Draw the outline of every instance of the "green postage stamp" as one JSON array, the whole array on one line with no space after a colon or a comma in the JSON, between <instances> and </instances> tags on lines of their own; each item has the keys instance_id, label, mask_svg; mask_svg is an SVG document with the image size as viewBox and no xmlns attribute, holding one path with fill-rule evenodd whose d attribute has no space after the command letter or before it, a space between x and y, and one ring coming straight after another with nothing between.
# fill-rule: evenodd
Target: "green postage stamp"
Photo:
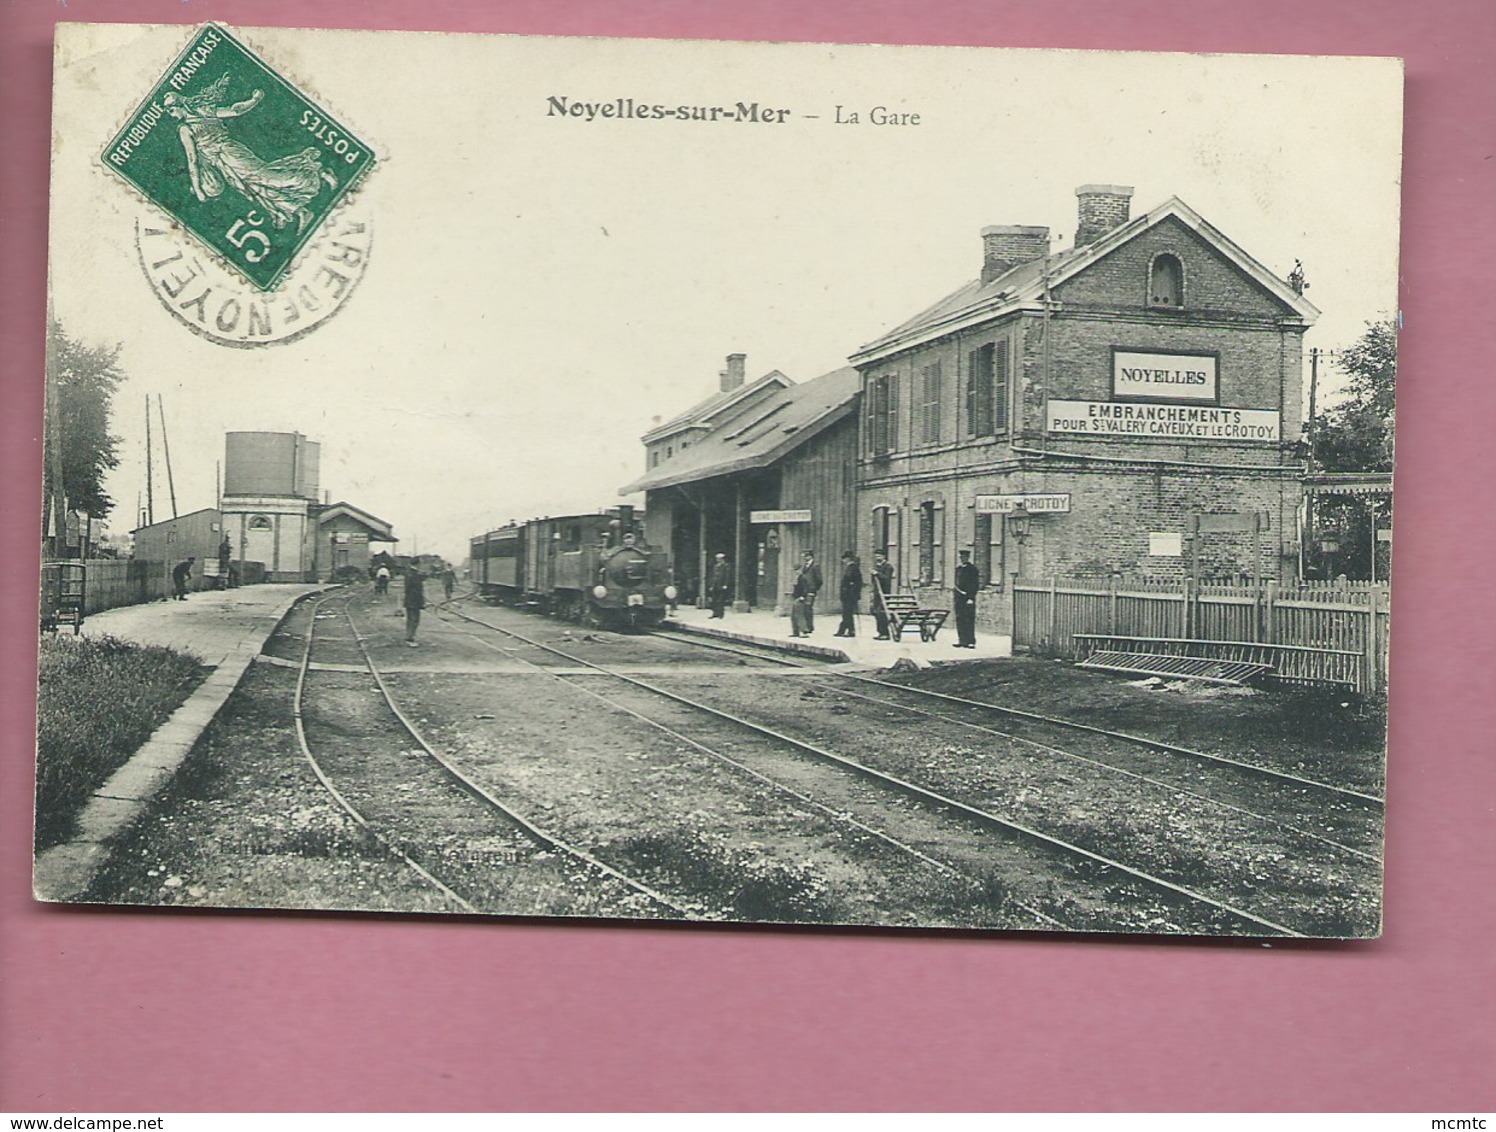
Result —
<instances>
[{"instance_id":1,"label":"green postage stamp","mask_svg":"<svg viewBox=\"0 0 1496 1132\"><path fill-rule=\"evenodd\" d=\"M376 159L368 144L282 77L221 26L207 25L193 38L102 153L103 165L130 183L262 291L275 289L299 252Z\"/></svg>"}]
</instances>

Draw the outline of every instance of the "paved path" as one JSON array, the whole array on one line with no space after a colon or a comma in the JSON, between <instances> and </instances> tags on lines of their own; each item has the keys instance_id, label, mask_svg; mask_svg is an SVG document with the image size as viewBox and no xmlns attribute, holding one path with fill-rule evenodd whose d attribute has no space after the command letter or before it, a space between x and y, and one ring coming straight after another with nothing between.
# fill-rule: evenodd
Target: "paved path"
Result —
<instances>
[{"instance_id":1,"label":"paved path","mask_svg":"<svg viewBox=\"0 0 1496 1132\"><path fill-rule=\"evenodd\" d=\"M85 892L110 853L110 843L141 814L153 796L168 783L290 607L302 596L327 587L316 585L258 585L235 590L194 593L185 601L171 600L109 610L88 617L82 631L87 636L113 636L138 644L166 646L195 656L214 669L207 678L127 762L97 790L79 814L75 839L37 854L33 879L34 894L39 900L73 901Z\"/></svg>"},{"instance_id":2,"label":"paved path","mask_svg":"<svg viewBox=\"0 0 1496 1132\"><path fill-rule=\"evenodd\" d=\"M665 626L773 647L782 651L843 661L866 667L890 667L902 660L924 667L933 662L968 661L1012 656L1011 637L979 633L975 649L957 649L954 621L949 619L934 642L921 641L916 631L907 632L901 641L875 641L875 623L870 613L857 616L858 635L850 638L835 637L841 614L817 615L815 632L810 638L792 639L790 619L767 610L742 613L727 611L721 620L711 618L709 610L683 607L665 622Z\"/></svg>"}]
</instances>

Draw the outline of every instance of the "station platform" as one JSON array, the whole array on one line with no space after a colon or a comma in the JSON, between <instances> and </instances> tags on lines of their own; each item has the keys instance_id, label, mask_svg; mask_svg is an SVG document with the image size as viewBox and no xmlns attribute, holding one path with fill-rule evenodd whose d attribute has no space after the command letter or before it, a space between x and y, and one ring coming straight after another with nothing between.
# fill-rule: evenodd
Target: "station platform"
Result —
<instances>
[{"instance_id":1,"label":"station platform","mask_svg":"<svg viewBox=\"0 0 1496 1132\"><path fill-rule=\"evenodd\" d=\"M33 875L33 894L42 901L70 901L85 893L99 867L107 860L111 842L138 818L154 795L168 783L283 618L299 598L328 587L317 584L265 584L230 590L193 593L185 601L167 600L107 610L87 617L81 634L95 637L110 636L136 644L163 646L191 655L213 669L201 685L92 796L77 816L77 836L36 856Z\"/></svg>"},{"instance_id":2,"label":"station platform","mask_svg":"<svg viewBox=\"0 0 1496 1132\"><path fill-rule=\"evenodd\" d=\"M712 618L709 610L682 606L665 620L665 627L774 648L790 654L812 656L869 668L891 668L902 661L922 668L932 663L968 662L1012 656L1011 637L978 632L974 649L957 648L954 620L949 618L934 641L922 641L912 628L900 641L875 640L876 626L871 614L858 614L856 637L836 637L840 614L817 614L814 633L806 638L792 638L790 617L770 611L734 612L729 609L720 620Z\"/></svg>"},{"instance_id":3,"label":"station platform","mask_svg":"<svg viewBox=\"0 0 1496 1132\"><path fill-rule=\"evenodd\" d=\"M163 646L192 655L213 668L242 653L256 654L289 608L302 596L328 587L322 584L261 584L223 591L206 591L190 594L185 601L167 600L115 608L87 616L80 633L87 636L113 636L135 644Z\"/></svg>"}]
</instances>

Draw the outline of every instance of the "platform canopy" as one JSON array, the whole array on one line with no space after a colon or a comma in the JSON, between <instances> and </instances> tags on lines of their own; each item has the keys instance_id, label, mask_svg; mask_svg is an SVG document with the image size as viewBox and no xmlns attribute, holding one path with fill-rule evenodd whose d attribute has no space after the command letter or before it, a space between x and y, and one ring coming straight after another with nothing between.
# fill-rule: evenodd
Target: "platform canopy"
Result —
<instances>
[{"instance_id":1,"label":"platform canopy","mask_svg":"<svg viewBox=\"0 0 1496 1132\"><path fill-rule=\"evenodd\" d=\"M1392 492L1392 472L1362 472L1358 473L1329 473L1305 477L1303 482L1306 492L1313 495L1359 496L1390 496Z\"/></svg>"}]
</instances>

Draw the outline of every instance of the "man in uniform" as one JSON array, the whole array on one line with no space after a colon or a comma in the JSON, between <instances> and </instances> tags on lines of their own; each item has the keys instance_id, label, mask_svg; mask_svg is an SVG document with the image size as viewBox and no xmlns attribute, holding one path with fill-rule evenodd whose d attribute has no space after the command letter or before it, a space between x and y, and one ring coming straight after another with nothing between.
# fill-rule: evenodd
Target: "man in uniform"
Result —
<instances>
[{"instance_id":1,"label":"man in uniform","mask_svg":"<svg viewBox=\"0 0 1496 1132\"><path fill-rule=\"evenodd\" d=\"M823 582L821 572L816 564L813 552L807 550L803 555L803 563L796 577L792 593L794 600L792 610L792 637L808 637L814 630L814 602Z\"/></svg>"},{"instance_id":2,"label":"man in uniform","mask_svg":"<svg viewBox=\"0 0 1496 1132\"><path fill-rule=\"evenodd\" d=\"M733 579L732 564L727 561L725 553L718 552L709 573L708 596L712 619L723 619L726 605L732 599Z\"/></svg>"},{"instance_id":3,"label":"man in uniform","mask_svg":"<svg viewBox=\"0 0 1496 1132\"><path fill-rule=\"evenodd\" d=\"M971 551L962 549L959 553L960 563L955 574L955 612L958 636L958 642L952 647L963 648L975 648L975 618L977 593L980 585L980 574L977 568L971 561Z\"/></svg>"},{"instance_id":4,"label":"man in uniform","mask_svg":"<svg viewBox=\"0 0 1496 1132\"><path fill-rule=\"evenodd\" d=\"M873 568L871 572L873 589L873 612L877 628L877 640L890 640L887 610L881 598L892 593L894 572L884 552L875 552Z\"/></svg>"}]
</instances>

